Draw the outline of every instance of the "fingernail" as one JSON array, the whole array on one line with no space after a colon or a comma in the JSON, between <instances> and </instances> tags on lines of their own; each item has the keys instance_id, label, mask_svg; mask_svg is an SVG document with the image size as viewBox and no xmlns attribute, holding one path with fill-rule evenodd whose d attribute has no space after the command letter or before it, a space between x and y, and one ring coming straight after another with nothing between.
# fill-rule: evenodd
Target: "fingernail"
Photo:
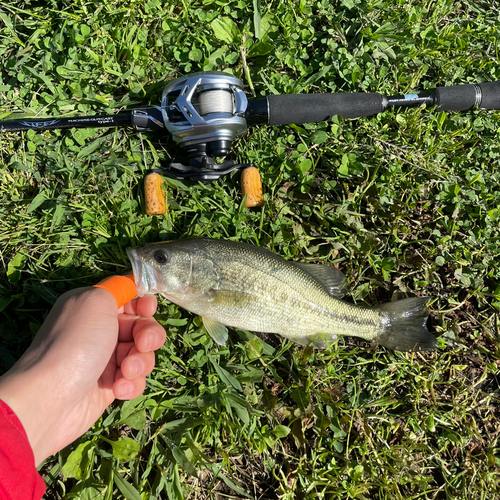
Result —
<instances>
[{"instance_id":1,"label":"fingernail","mask_svg":"<svg viewBox=\"0 0 500 500\"><path fill-rule=\"evenodd\" d=\"M134 388L134 385L131 383L124 382L119 385L119 386L117 390L118 394L117 393L117 398L122 399L128 399L132 396Z\"/></svg>"},{"instance_id":2,"label":"fingernail","mask_svg":"<svg viewBox=\"0 0 500 500\"><path fill-rule=\"evenodd\" d=\"M130 371L131 378L134 378L142 374L144 370L144 364L140 359L136 358L134 358L131 364Z\"/></svg>"},{"instance_id":3,"label":"fingernail","mask_svg":"<svg viewBox=\"0 0 500 500\"><path fill-rule=\"evenodd\" d=\"M151 332L148 332L147 348L148 352L154 351L156 349L157 343L157 339L155 334Z\"/></svg>"}]
</instances>

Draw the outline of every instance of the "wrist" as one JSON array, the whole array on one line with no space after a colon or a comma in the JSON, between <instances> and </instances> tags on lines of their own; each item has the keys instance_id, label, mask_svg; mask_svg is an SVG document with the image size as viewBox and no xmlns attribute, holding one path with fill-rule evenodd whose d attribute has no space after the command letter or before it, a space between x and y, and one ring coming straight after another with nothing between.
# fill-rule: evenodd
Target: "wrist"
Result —
<instances>
[{"instance_id":1,"label":"wrist","mask_svg":"<svg viewBox=\"0 0 500 500\"><path fill-rule=\"evenodd\" d=\"M47 441L47 436L50 435L49 420L43 413L44 406L47 405L47 400L43 401L42 392L38 387L34 387L33 382L38 375L35 370L23 371L18 371L14 367L6 374L0 378L0 399L12 409L24 428L35 457L35 464L38 465L51 454L45 450L45 445Z\"/></svg>"}]
</instances>

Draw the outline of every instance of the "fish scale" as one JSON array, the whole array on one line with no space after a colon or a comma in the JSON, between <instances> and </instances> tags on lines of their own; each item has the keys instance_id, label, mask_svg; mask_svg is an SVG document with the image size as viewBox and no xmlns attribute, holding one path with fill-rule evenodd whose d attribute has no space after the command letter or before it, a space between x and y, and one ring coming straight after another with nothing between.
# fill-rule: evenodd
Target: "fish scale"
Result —
<instances>
[{"instance_id":1,"label":"fish scale","mask_svg":"<svg viewBox=\"0 0 500 500\"><path fill-rule=\"evenodd\" d=\"M434 348L436 342L425 326L428 314L426 308L427 298L417 297L369 308L357 306L339 299L345 278L341 272L329 266L291 262L274 253L256 246L224 240L202 238L152 244L127 251L133 267L137 288L140 294L160 293L173 302L202 317L207 330L219 344L224 344L227 338L227 326L258 332L277 333L303 345L311 344L320 349L341 335L356 336L395 349L405 350Z\"/></svg>"}]
</instances>

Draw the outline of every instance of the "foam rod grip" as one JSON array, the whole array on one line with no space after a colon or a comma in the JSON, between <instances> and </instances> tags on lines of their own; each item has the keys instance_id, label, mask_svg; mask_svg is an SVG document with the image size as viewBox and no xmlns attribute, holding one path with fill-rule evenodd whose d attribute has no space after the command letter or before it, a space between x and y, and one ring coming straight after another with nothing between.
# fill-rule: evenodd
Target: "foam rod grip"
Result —
<instances>
[{"instance_id":1,"label":"foam rod grip","mask_svg":"<svg viewBox=\"0 0 500 500\"><path fill-rule=\"evenodd\" d=\"M162 178L160 174L156 173L151 173L146 175L144 182L145 204L146 213L149 215L160 215L166 213L166 206L165 195L162 189Z\"/></svg>"},{"instance_id":2,"label":"foam rod grip","mask_svg":"<svg viewBox=\"0 0 500 500\"><path fill-rule=\"evenodd\" d=\"M485 82L477 85L469 84L435 88L436 103L439 109L447 111L459 111L472 109L477 106L481 108L498 110L500 107L500 82Z\"/></svg>"},{"instance_id":3,"label":"foam rod grip","mask_svg":"<svg viewBox=\"0 0 500 500\"><path fill-rule=\"evenodd\" d=\"M254 207L259 207L264 205L264 201L262 191L262 186L260 174L257 168L253 167L247 167L242 171L241 176L242 195L247 196L245 204L245 207L249 208Z\"/></svg>"},{"instance_id":4,"label":"foam rod grip","mask_svg":"<svg viewBox=\"0 0 500 500\"><path fill-rule=\"evenodd\" d=\"M355 118L374 115L384 110L383 95L376 93L334 93L330 94L296 94L272 95L268 97L269 107L269 125L276 125L328 121L335 115L339 115L345 118Z\"/></svg>"},{"instance_id":5,"label":"foam rod grip","mask_svg":"<svg viewBox=\"0 0 500 500\"><path fill-rule=\"evenodd\" d=\"M439 87L434 90L434 92L438 109L446 111L460 111L472 109L477 103L477 88L472 84L466 84L464 85L458 85L443 87Z\"/></svg>"},{"instance_id":6,"label":"foam rod grip","mask_svg":"<svg viewBox=\"0 0 500 500\"><path fill-rule=\"evenodd\" d=\"M481 88L482 94L482 98L480 106L481 108L499 110L500 108L500 80L495 82L485 82L477 85Z\"/></svg>"}]
</instances>

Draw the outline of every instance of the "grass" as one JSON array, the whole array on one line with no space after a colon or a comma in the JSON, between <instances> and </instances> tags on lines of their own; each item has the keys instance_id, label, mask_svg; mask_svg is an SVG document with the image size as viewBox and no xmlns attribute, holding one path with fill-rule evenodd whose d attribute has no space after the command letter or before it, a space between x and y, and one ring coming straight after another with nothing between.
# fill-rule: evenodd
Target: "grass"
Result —
<instances>
[{"instance_id":1,"label":"grass","mask_svg":"<svg viewBox=\"0 0 500 500\"><path fill-rule=\"evenodd\" d=\"M169 334L143 398L113 406L85 436L41 466L50 498L201 499L500 499L499 386L500 235L499 112L479 110L451 114L420 108L385 112L375 117L251 130L232 147L237 160L256 163L262 175L267 205L256 212L242 208L237 174L206 186L167 181L169 211L165 216L147 217L143 210L142 182L144 170L176 158L178 151L167 139L123 129L12 133L0 135L0 339L0 362L5 370L23 353L59 293L129 269L124 248L163 239L202 236L252 242L294 260L338 265L349 278L349 300L370 306L410 293L432 296L432 328L439 337L439 349L429 354L405 354L378 349L353 339L342 339L325 351L315 352L276 337L233 330L227 348L216 347L195 317L161 299L158 318ZM498 61L500 11L494 2L349 0L287 1L59 1L5 1L0 8L0 119L17 112L38 116L114 112L124 108L158 103L164 86L172 78L195 71L224 69L242 78L250 94L370 91L393 95L448 85L500 80Z\"/></svg>"}]
</instances>

